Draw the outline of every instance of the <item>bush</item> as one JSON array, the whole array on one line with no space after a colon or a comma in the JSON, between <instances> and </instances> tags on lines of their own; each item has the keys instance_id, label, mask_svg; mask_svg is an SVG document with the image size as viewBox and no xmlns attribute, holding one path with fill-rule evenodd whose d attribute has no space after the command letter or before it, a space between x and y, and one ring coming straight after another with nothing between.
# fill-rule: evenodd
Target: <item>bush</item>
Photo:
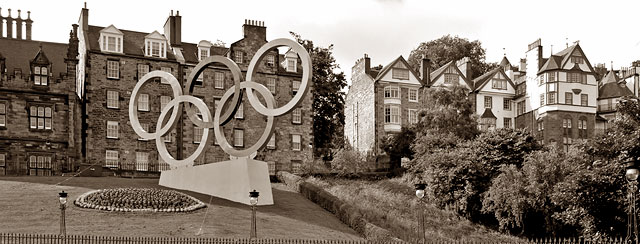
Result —
<instances>
[{"instance_id":1,"label":"bush","mask_svg":"<svg viewBox=\"0 0 640 244\"><path fill-rule=\"evenodd\" d=\"M349 149L339 149L335 154L332 162L331 163L332 171L338 174L338 176L352 176L357 175L361 173L368 172L372 171L371 163L368 162L367 156L355 150Z\"/></svg>"}]
</instances>

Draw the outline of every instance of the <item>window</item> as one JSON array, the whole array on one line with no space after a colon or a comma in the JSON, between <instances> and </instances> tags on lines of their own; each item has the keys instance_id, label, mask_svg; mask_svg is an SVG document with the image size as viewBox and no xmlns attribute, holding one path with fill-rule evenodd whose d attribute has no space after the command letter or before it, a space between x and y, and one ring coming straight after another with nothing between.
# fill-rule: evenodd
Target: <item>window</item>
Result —
<instances>
[{"instance_id":1,"label":"window","mask_svg":"<svg viewBox=\"0 0 640 244\"><path fill-rule=\"evenodd\" d=\"M563 150L564 148L565 152L568 152L568 150L570 146L572 143L572 138L570 137L563 137Z\"/></svg>"},{"instance_id":2,"label":"window","mask_svg":"<svg viewBox=\"0 0 640 244\"><path fill-rule=\"evenodd\" d=\"M109 35L107 34L101 33L102 49L102 51L115 52L123 53L122 52L122 36Z\"/></svg>"},{"instance_id":3,"label":"window","mask_svg":"<svg viewBox=\"0 0 640 244\"><path fill-rule=\"evenodd\" d=\"M549 92L547 95L548 100L548 104L555 104L556 102L557 92Z\"/></svg>"},{"instance_id":4,"label":"window","mask_svg":"<svg viewBox=\"0 0 640 244\"><path fill-rule=\"evenodd\" d=\"M504 98L503 101L503 109L506 111L511 111L511 104L512 100L508 98Z\"/></svg>"},{"instance_id":5,"label":"window","mask_svg":"<svg viewBox=\"0 0 640 244\"><path fill-rule=\"evenodd\" d=\"M172 142L172 138L175 133L175 130L173 130L169 132L164 136L163 137L163 141L166 143L170 143Z\"/></svg>"},{"instance_id":6,"label":"window","mask_svg":"<svg viewBox=\"0 0 640 244\"><path fill-rule=\"evenodd\" d=\"M270 78L267 78L267 87L272 94L275 94L276 92L276 79L272 77L268 77Z\"/></svg>"},{"instance_id":7,"label":"window","mask_svg":"<svg viewBox=\"0 0 640 244\"><path fill-rule=\"evenodd\" d=\"M384 88L384 97L387 98L399 98L399 87L392 86L388 86Z\"/></svg>"},{"instance_id":8,"label":"window","mask_svg":"<svg viewBox=\"0 0 640 244\"><path fill-rule=\"evenodd\" d=\"M569 129L572 128L572 119L570 118L566 118L562 120L564 121L563 122L562 127L565 128Z\"/></svg>"},{"instance_id":9,"label":"window","mask_svg":"<svg viewBox=\"0 0 640 244\"><path fill-rule=\"evenodd\" d=\"M119 158L118 151L112 150L106 150L105 165L105 167L114 168L118 168L119 166Z\"/></svg>"},{"instance_id":10,"label":"window","mask_svg":"<svg viewBox=\"0 0 640 244\"><path fill-rule=\"evenodd\" d=\"M270 140L269 140L267 145L267 149L275 149L276 147L276 133L273 133L271 136Z\"/></svg>"},{"instance_id":11,"label":"window","mask_svg":"<svg viewBox=\"0 0 640 244\"><path fill-rule=\"evenodd\" d=\"M238 107L238 109L235 114L234 118L239 119L243 119L244 117L244 111L243 107L244 107L242 102L241 102Z\"/></svg>"},{"instance_id":12,"label":"window","mask_svg":"<svg viewBox=\"0 0 640 244\"><path fill-rule=\"evenodd\" d=\"M241 51L235 51L234 56L234 61L237 63L243 63L243 59L244 53Z\"/></svg>"},{"instance_id":13,"label":"window","mask_svg":"<svg viewBox=\"0 0 640 244\"><path fill-rule=\"evenodd\" d=\"M544 76L540 76L536 79L538 80L538 84L540 85L544 84Z\"/></svg>"},{"instance_id":14,"label":"window","mask_svg":"<svg viewBox=\"0 0 640 244\"><path fill-rule=\"evenodd\" d=\"M512 123L512 118L503 118L503 124L504 128L513 128Z\"/></svg>"},{"instance_id":15,"label":"window","mask_svg":"<svg viewBox=\"0 0 640 244\"><path fill-rule=\"evenodd\" d=\"M572 105L573 103L573 94L570 92L565 92L565 104Z\"/></svg>"},{"instance_id":16,"label":"window","mask_svg":"<svg viewBox=\"0 0 640 244\"><path fill-rule=\"evenodd\" d=\"M46 86L48 83L48 76L49 78L48 68L45 66L36 66L34 67L34 71L33 80L35 85L39 85Z\"/></svg>"},{"instance_id":17,"label":"window","mask_svg":"<svg viewBox=\"0 0 640 244\"><path fill-rule=\"evenodd\" d=\"M165 42L159 41L147 40L146 43L146 50L145 55L148 56L154 57L165 58L166 56L166 46Z\"/></svg>"},{"instance_id":18,"label":"window","mask_svg":"<svg viewBox=\"0 0 640 244\"><path fill-rule=\"evenodd\" d=\"M107 91L107 108L116 108L116 110L119 106L119 93L116 91Z\"/></svg>"},{"instance_id":19,"label":"window","mask_svg":"<svg viewBox=\"0 0 640 244\"><path fill-rule=\"evenodd\" d=\"M418 100L418 90L416 89L410 89L412 88L408 89L408 100L413 102L417 102Z\"/></svg>"},{"instance_id":20,"label":"window","mask_svg":"<svg viewBox=\"0 0 640 244\"><path fill-rule=\"evenodd\" d=\"M142 128L145 132L149 132L150 127L148 123L140 123L140 124ZM146 141L148 140L141 137L137 137L139 138L137 140L142 141Z\"/></svg>"},{"instance_id":21,"label":"window","mask_svg":"<svg viewBox=\"0 0 640 244\"><path fill-rule=\"evenodd\" d=\"M302 112L300 108L297 108L293 110L292 115L292 123L297 124L301 124L302 122Z\"/></svg>"},{"instance_id":22,"label":"window","mask_svg":"<svg viewBox=\"0 0 640 244\"><path fill-rule=\"evenodd\" d=\"M270 67L273 67L275 63L275 57L272 55L268 55L266 58L266 65Z\"/></svg>"},{"instance_id":23,"label":"window","mask_svg":"<svg viewBox=\"0 0 640 244\"><path fill-rule=\"evenodd\" d=\"M237 147L243 147L244 145L244 130L242 129L234 129L234 134L233 132L234 138L234 146Z\"/></svg>"},{"instance_id":24,"label":"window","mask_svg":"<svg viewBox=\"0 0 640 244\"><path fill-rule=\"evenodd\" d=\"M171 100L171 97L169 96L161 96L160 99L160 111L162 111L165 107Z\"/></svg>"},{"instance_id":25,"label":"window","mask_svg":"<svg viewBox=\"0 0 640 244\"><path fill-rule=\"evenodd\" d=\"M30 155L29 158L29 175L48 176L52 175L51 174L52 164L52 157L48 155Z\"/></svg>"},{"instance_id":26,"label":"window","mask_svg":"<svg viewBox=\"0 0 640 244\"><path fill-rule=\"evenodd\" d=\"M30 129L37 129L52 130L52 107L36 106L30 106L29 121L30 119Z\"/></svg>"},{"instance_id":27,"label":"window","mask_svg":"<svg viewBox=\"0 0 640 244\"><path fill-rule=\"evenodd\" d=\"M445 74L444 77L445 78L444 83L447 84L455 84L459 83L459 75L455 74Z\"/></svg>"},{"instance_id":28,"label":"window","mask_svg":"<svg viewBox=\"0 0 640 244\"><path fill-rule=\"evenodd\" d=\"M507 81L503 79L493 79L492 82L492 88L495 89L506 90L507 88Z\"/></svg>"},{"instance_id":29,"label":"window","mask_svg":"<svg viewBox=\"0 0 640 244\"><path fill-rule=\"evenodd\" d=\"M397 106L385 105L385 123L390 124L400 124L400 108Z\"/></svg>"},{"instance_id":30,"label":"window","mask_svg":"<svg viewBox=\"0 0 640 244\"><path fill-rule=\"evenodd\" d=\"M4 153L0 153L0 175L5 175L6 173L6 154Z\"/></svg>"},{"instance_id":31,"label":"window","mask_svg":"<svg viewBox=\"0 0 640 244\"><path fill-rule=\"evenodd\" d=\"M491 110L492 106L492 97L490 96L485 96L484 99L484 107L486 108L490 108Z\"/></svg>"},{"instance_id":32,"label":"window","mask_svg":"<svg viewBox=\"0 0 640 244\"><path fill-rule=\"evenodd\" d=\"M301 135L295 134L293 135L292 136L292 150L295 151L301 151Z\"/></svg>"},{"instance_id":33,"label":"window","mask_svg":"<svg viewBox=\"0 0 640 244\"><path fill-rule=\"evenodd\" d=\"M198 58L200 61L205 59L209 57L210 50L208 49L210 48L205 48L199 47Z\"/></svg>"},{"instance_id":34,"label":"window","mask_svg":"<svg viewBox=\"0 0 640 244\"><path fill-rule=\"evenodd\" d=\"M119 123L116 121L107 121L107 138L116 139L119 137Z\"/></svg>"},{"instance_id":35,"label":"window","mask_svg":"<svg viewBox=\"0 0 640 244\"><path fill-rule=\"evenodd\" d=\"M201 143L201 142L203 135L205 129L206 131L206 128L201 128L197 126L194 126L194 132L193 143L197 144Z\"/></svg>"},{"instance_id":36,"label":"window","mask_svg":"<svg viewBox=\"0 0 640 244\"><path fill-rule=\"evenodd\" d=\"M570 72L572 73L567 73L568 77L568 82L586 84L586 75L584 74L579 73L575 72Z\"/></svg>"},{"instance_id":37,"label":"window","mask_svg":"<svg viewBox=\"0 0 640 244\"><path fill-rule=\"evenodd\" d=\"M115 60L108 60L107 63L107 78L114 79L119 79L119 61Z\"/></svg>"},{"instance_id":38,"label":"window","mask_svg":"<svg viewBox=\"0 0 640 244\"><path fill-rule=\"evenodd\" d=\"M203 83L204 77L204 71L202 71L198 76L195 82L194 83L195 86L203 86L204 82Z\"/></svg>"},{"instance_id":39,"label":"window","mask_svg":"<svg viewBox=\"0 0 640 244\"><path fill-rule=\"evenodd\" d=\"M409 122L410 124L414 124L418 122L418 117L417 110L415 109L408 109L408 116Z\"/></svg>"},{"instance_id":40,"label":"window","mask_svg":"<svg viewBox=\"0 0 640 244\"><path fill-rule=\"evenodd\" d=\"M149 95L147 94L140 94L139 96L137 106L138 104L138 111L149 111Z\"/></svg>"},{"instance_id":41,"label":"window","mask_svg":"<svg viewBox=\"0 0 640 244\"><path fill-rule=\"evenodd\" d=\"M139 171L148 171L149 166L148 168L149 163L148 161L149 153L147 152L136 152L136 170Z\"/></svg>"},{"instance_id":42,"label":"window","mask_svg":"<svg viewBox=\"0 0 640 244\"><path fill-rule=\"evenodd\" d=\"M297 72L297 60L292 58L288 58L287 61L287 66L286 71L289 72Z\"/></svg>"},{"instance_id":43,"label":"window","mask_svg":"<svg viewBox=\"0 0 640 244\"><path fill-rule=\"evenodd\" d=\"M543 93L541 94L540 95L540 104L541 106L545 104L545 94Z\"/></svg>"},{"instance_id":44,"label":"window","mask_svg":"<svg viewBox=\"0 0 640 244\"><path fill-rule=\"evenodd\" d=\"M526 83L522 82L524 83L518 85L516 91L516 95L522 95L526 94Z\"/></svg>"},{"instance_id":45,"label":"window","mask_svg":"<svg viewBox=\"0 0 640 244\"><path fill-rule=\"evenodd\" d=\"M571 62L573 63L580 64L584 63L584 59L582 57L576 56L572 56L571 58Z\"/></svg>"},{"instance_id":46,"label":"window","mask_svg":"<svg viewBox=\"0 0 640 244\"><path fill-rule=\"evenodd\" d=\"M161 71L168 72L166 73L172 74L172 68L170 67L161 67ZM163 78L161 78L161 83L164 84L169 84L169 82Z\"/></svg>"},{"instance_id":47,"label":"window","mask_svg":"<svg viewBox=\"0 0 640 244\"><path fill-rule=\"evenodd\" d=\"M557 81L557 72L550 72L549 74L548 72L549 80L548 78L549 82Z\"/></svg>"},{"instance_id":48,"label":"window","mask_svg":"<svg viewBox=\"0 0 640 244\"><path fill-rule=\"evenodd\" d=\"M539 120L537 123L538 131L543 131L544 129L544 122L543 120Z\"/></svg>"},{"instance_id":49,"label":"window","mask_svg":"<svg viewBox=\"0 0 640 244\"><path fill-rule=\"evenodd\" d=\"M140 79L149 72L149 65L145 64L138 64L137 69L138 75L138 79Z\"/></svg>"},{"instance_id":50,"label":"window","mask_svg":"<svg viewBox=\"0 0 640 244\"><path fill-rule=\"evenodd\" d=\"M521 115L524 114L526 107L526 105L524 101L520 102L518 102L517 105L517 115Z\"/></svg>"},{"instance_id":51,"label":"window","mask_svg":"<svg viewBox=\"0 0 640 244\"><path fill-rule=\"evenodd\" d=\"M299 81L294 80L293 82L292 80L292 94L296 94L300 87L301 82Z\"/></svg>"},{"instance_id":52,"label":"window","mask_svg":"<svg viewBox=\"0 0 640 244\"><path fill-rule=\"evenodd\" d=\"M215 72L214 75L214 87L218 89L224 89L224 73L220 72Z\"/></svg>"},{"instance_id":53,"label":"window","mask_svg":"<svg viewBox=\"0 0 640 244\"><path fill-rule=\"evenodd\" d=\"M6 116L7 112L6 103L1 101L0 102L0 127L6 127Z\"/></svg>"},{"instance_id":54,"label":"window","mask_svg":"<svg viewBox=\"0 0 640 244\"><path fill-rule=\"evenodd\" d=\"M269 174L271 175L275 175L276 171L276 163L273 161L268 161L267 164L268 164Z\"/></svg>"},{"instance_id":55,"label":"window","mask_svg":"<svg viewBox=\"0 0 640 244\"><path fill-rule=\"evenodd\" d=\"M581 106L588 106L588 94L581 94Z\"/></svg>"},{"instance_id":56,"label":"window","mask_svg":"<svg viewBox=\"0 0 640 244\"><path fill-rule=\"evenodd\" d=\"M392 68L392 78L395 79L408 80L409 78L409 71L408 69Z\"/></svg>"}]
</instances>

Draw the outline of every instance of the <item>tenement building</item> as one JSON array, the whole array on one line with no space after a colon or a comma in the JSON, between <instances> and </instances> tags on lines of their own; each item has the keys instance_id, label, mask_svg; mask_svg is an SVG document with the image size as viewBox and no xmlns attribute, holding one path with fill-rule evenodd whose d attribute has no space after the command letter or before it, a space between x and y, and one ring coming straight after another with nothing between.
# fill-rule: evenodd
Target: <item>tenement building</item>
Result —
<instances>
[{"instance_id":1,"label":"tenement building","mask_svg":"<svg viewBox=\"0 0 640 244\"><path fill-rule=\"evenodd\" d=\"M154 141L148 141L138 137L129 123L128 111L131 92L141 77L151 71L158 70L169 72L177 78L183 87L187 84L187 78L199 61L213 55L221 55L231 59L239 66L244 77L251 60L261 46L267 43L265 25L258 21L246 21L243 27L243 38L227 47L207 41L195 43L181 42L181 16L171 14L163 26L163 34L157 31L143 32L120 29L112 25L106 27L89 25L89 10L85 7L81 12L79 23L79 59L77 85L85 101L86 145L86 165L100 165L105 172L100 174L152 174L169 168L158 155ZM256 154L255 158L268 162L271 173L281 170L299 171L304 161L312 161L312 149L309 145L313 141L311 104L313 98L309 94L293 113L275 118L275 132L267 146ZM257 67L257 81L266 86L276 99L276 104L281 106L287 103L299 89L302 72L298 55L292 52L280 53L273 48ZM201 140L203 132L211 129L198 127L190 120L185 110L175 129L162 138L173 158L186 158L202 143L206 144L205 151L194 164L202 164L228 160L229 156L221 150L212 135L206 142ZM256 112L243 94L243 101L233 119L224 128L224 133L230 144L239 149L251 146L263 132L266 124L266 117ZM226 106L218 103L223 94L234 85L233 76L227 67L221 64L210 64L197 78L190 89L192 94L205 102L213 115L217 106ZM153 132L161 111L173 97L171 86L163 79L157 78L143 85L137 105L140 123L146 131Z\"/></svg>"},{"instance_id":2,"label":"tenement building","mask_svg":"<svg viewBox=\"0 0 640 244\"><path fill-rule=\"evenodd\" d=\"M47 42L31 40L32 21L29 12L24 20L19 9L17 17L12 17L10 8L6 17L0 13L0 39L0 175L22 175L45 176L71 171L82 161L81 149L82 145L81 134L81 102L75 91L77 44L75 25L70 34L69 44Z\"/></svg>"}]
</instances>

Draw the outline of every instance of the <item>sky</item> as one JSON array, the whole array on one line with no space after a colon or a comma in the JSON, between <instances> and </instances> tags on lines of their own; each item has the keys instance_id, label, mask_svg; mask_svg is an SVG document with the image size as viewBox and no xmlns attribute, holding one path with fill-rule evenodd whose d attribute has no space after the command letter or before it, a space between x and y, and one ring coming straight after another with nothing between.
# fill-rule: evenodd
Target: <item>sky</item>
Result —
<instances>
[{"instance_id":1,"label":"sky","mask_svg":"<svg viewBox=\"0 0 640 244\"><path fill-rule=\"evenodd\" d=\"M411 0L347 0L295 1L286 0L226 1L168 1L76 0L50 1L0 0L1 14L5 17L10 7L13 17L17 17L17 9L21 9L23 19L30 10L33 23L32 40L67 43L72 24L77 23L80 12L85 1L89 10L89 24L99 26L113 25L120 29L148 32L158 31L162 33L164 23L172 10L179 11L182 18L182 41L196 43L201 40L222 41L228 45L242 38L242 25L245 19L264 21L267 28L267 39L291 38L290 30L320 46L334 45L334 56L342 71L350 78L351 70L356 60L368 53L372 66L380 64L386 65L402 54L405 58L421 43L449 34L481 42L486 51L486 62L499 62L505 53L508 59L514 64L523 57L529 43L541 38L545 57L549 57L552 47L555 54L578 40L592 65L604 62L609 69L612 62L615 69L628 66L635 60L640 60L640 26L637 15L640 10L640 1L550 1L546 0L530 1L487 1L459 0L455 1Z\"/></svg>"}]
</instances>

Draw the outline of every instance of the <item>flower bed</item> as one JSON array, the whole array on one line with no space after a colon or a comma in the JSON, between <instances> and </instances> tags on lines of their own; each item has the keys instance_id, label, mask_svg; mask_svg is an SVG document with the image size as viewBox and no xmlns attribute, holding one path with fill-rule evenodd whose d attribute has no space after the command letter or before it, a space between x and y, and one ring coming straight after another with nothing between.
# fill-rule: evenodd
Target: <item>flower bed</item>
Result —
<instances>
[{"instance_id":1,"label":"flower bed","mask_svg":"<svg viewBox=\"0 0 640 244\"><path fill-rule=\"evenodd\" d=\"M74 205L85 208L90 208L109 211L138 212L190 212L207 206L203 202L185 194L176 191L150 188L117 188L113 189L105 189L90 191L79 196L74 202Z\"/></svg>"}]
</instances>

